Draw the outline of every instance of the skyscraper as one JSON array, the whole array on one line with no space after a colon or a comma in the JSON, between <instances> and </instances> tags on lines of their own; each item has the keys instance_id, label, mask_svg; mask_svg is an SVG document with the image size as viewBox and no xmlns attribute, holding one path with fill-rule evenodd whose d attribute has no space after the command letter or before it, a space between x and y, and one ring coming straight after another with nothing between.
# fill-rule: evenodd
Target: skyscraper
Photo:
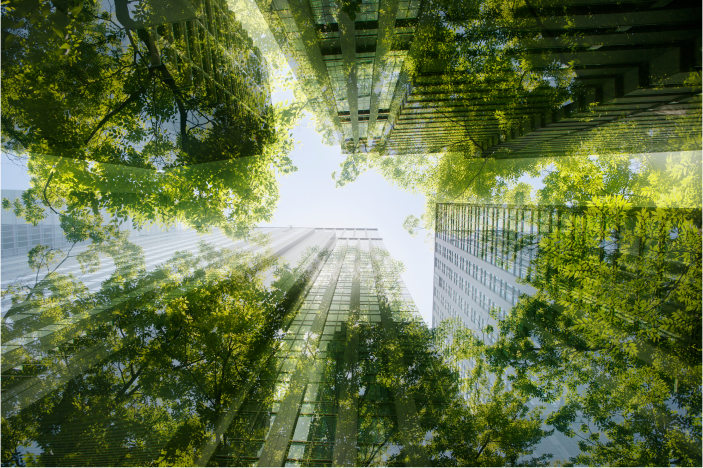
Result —
<instances>
[{"instance_id":1,"label":"skyscraper","mask_svg":"<svg viewBox=\"0 0 703 468\"><path fill-rule=\"evenodd\" d=\"M577 4L569 0L531 0L516 6L510 16L499 13L498 40L519 30L520 57L532 66L537 75L571 65L572 97L551 103L548 96L556 82L527 90L520 97L510 97L515 88L492 93L507 76L492 76L493 81L479 82L464 68L472 55L485 56L489 64L491 53L477 46L463 55L452 56L442 39L429 36L404 89L400 88L396 103L389 111L387 131L376 148L389 154L445 151L473 141L485 158L508 151L529 157L563 153L594 130L603 129L608 132L625 123L628 135L619 139L663 145L670 138L692 135L700 129L700 89L701 6L696 2L675 1L619 2L602 1ZM523 83L516 80L515 87L521 89ZM484 34L496 34L495 28Z\"/></svg>"},{"instance_id":2,"label":"skyscraper","mask_svg":"<svg viewBox=\"0 0 703 468\"><path fill-rule=\"evenodd\" d=\"M241 118L264 121L270 100L267 66L264 59L225 2L221 0L181 0L166 3L150 0L116 0L116 17L124 27L134 33L134 46L143 50L144 56L149 57L149 67L160 71L163 81L174 83L174 89L182 91L193 90L200 86L206 89L207 99L226 107L228 112Z\"/></svg>"},{"instance_id":3,"label":"skyscraper","mask_svg":"<svg viewBox=\"0 0 703 468\"><path fill-rule=\"evenodd\" d=\"M534 243L523 245L521 240L545 234L548 230L540 231L538 226L544 226L538 209L489 205L457 204L436 204L436 218L432 324L433 328L445 319L456 319L463 326L471 330L488 345L495 343L498 337L498 321L506 317L512 307L516 305L521 294L534 294L535 290L531 285L517 282L519 278L526 279L530 272L530 263L535 254ZM535 450L535 455L551 453L558 459L567 459L579 452L575 441L558 432L541 441ZM461 376L466 376L473 364L467 360L454 361L453 365L457 367ZM533 400L532 406L545 405L548 413L558 408L560 403L546 404ZM498 311L497 317L489 315L492 310ZM485 330L489 324L494 330L490 333ZM545 209L544 213L554 213L554 210Z\"/></svg>"},{"instance_id":4,"label":"skyscraper","mask_svg":"<svg viewBox=\"0 0 703 468\"><path fill-rule=\"evenodd\" d=\"M505 353L520 338L526 349L568 349L572 361L607 348L588 347L576 342L576 330L607 334L616 326L622 335L611 338L613 346L621 346L644 328L654 345L646 345L657 351L685 343L684 349L694 351L700 340L700 274L688 274L699 268L701 212L699 208L632 207L619 197L594 198L586 207L517 205L437 204L433 326L448 318L459 319L459 323L447 323L450 333L447 344L451 351L452 331L463 325L490 346L500 337L500 344L487 352ZM589 393L598 385L588 382L575 387L558 386L551 397L533 393L534 404L546 404L548 412L565 409L576 400L589 398ZM556 433L538 446L538 453L550 452L562 459L579 452L574 440ZM504 367L507 384L516 376L522 357L510 360L514 367ZM678 320L690 327L674 334L661 324ZM464 374L471 368L471 362L454 360L453 364ZM502 327L498 336L498 322L508 318L515 313L508 332ZM571 433L579 433L578 419L571 419ZM540 374L528 372L528 379L540 380ZM549 316L540 321L534 317L542 312ZM674 361L673 368L688 357ZM644 367L653 362L642 360Z\"/></svg>"},{"instance_id":5,"label":"skyscraper","mask_svg":"<svg viewBox=\"0 0 703 468\"><path fill-rule=\"evenodd\" d=\"M536 226L530 222L531 211L499 206L458 204L438 204L436 215L434 295L432 321L433 327L444 319L453 318L460 319L464 325L480 333L487 344L495 342L496 334L482 334L486 325L496 325L496 320L488 315L492 308L498 308L503 317L517 302L521 293L530 294L535 291L531 286L517 283L517 278L526 278L534 249L521 249L512 229L527 228L526 233L532 233Z\"/></svg>"},{"instance_id":6,"label":"skyscraper","mask_svg":"<svg viewBox=\"0 0 703 468\"><path fill-rule=\"evenodd\" d=\"M418 419L420 409L428 415L444 401L442 391L429 393L428 389L411 391L403 382L390 383L394 378L402 380L415 365L424 367L430 358L430 349L418 339L425 327L376 231L369 229L338 229L335 244L318 273L299 300L299 311L292 316L280 348L261 363L261 370L256 380L250 382L216 434L217 441L228 440L217 449L213 440L200 462L214 461L227 464L268 466L353 465L383 464L392 462L409 465L427 465L428 456L422 445L426 433Z\"/></svg>"},{"instance_id":7,"label":"skyscraper","mask_svg":"<svg viewBox=\"0 0 703 468\"><path fill-rule=\"evenodd\" d=\"M193 230L162 230L152 229L145 232L133 231L129 238L137 247L136 251L125 251L115 259L118 264L138 266L143 263L145 275L162 265L175 251L196 256L203 242L222 248L239 249L280 259L286 264L298 265L307 248L326 249L334 240L334 231L317 232L313 229L295 228L264 228L255 230L254 234L260 236L259 242L229 239L217 231L209 235L200 236ZM103 306L73 316L67 321L41 319L42 309L39 305L26 304L21 311L11 310L12 302L10 296L3 298L3 321L13 325L11 331L3 335L3 369L21 366L42 353L75 338L84 331L81 326L90 322L111 321L111 310L124 302L124 298L116 298ZM26 250L19 249L19 253L13 254L6 250L3 256L2 283L5 288L11 285L33 285L36 272L30 269ZM52 250L62 249L58 260L67 260L60 265L59 273L72 272L81 269L78 258L90 248L90 241L74 246L66 242L58 225L50 225L56 238L49 246ZM98 292L105 281L115 274L115 262L103 261L98 269L87 271L81 277L81 283L91 292ZM7 392L3 391L3 403L9 398L19 398L27 404L32 402L32 398L20 396L22 392ZM35 241L30 239L30 248L43 244L48 240L46 236ZM265 283L270 284L273 279L273 271L267 271ZM152 289L157 285L150 283L143 290ZM35 227L29 226L35 232L42 232ZM24 326L26 322L36 322L29 326ZM5 233L8 225L2 225ZM200 266L207 269L207 263Z\"/></svg>"},{"instance_id":8,"label":"skyscraper","mask_svg":"<svg viewBox=\"0 0 703 468\"><path fill-rule=\"evenodd\" d=\"M299 2L256 0L259 7L298 78L308 99L327 126L338 134L344 152L380 151L389 154L441 152L471 140L488 156L508 150L526 155L562 152L589 131L628 122L631 138L646 139L652 127L669 130L676 125L681 136L698 130L696 116L700 111L700 89L695 73L700 67L700 6L684 2L656 1L621 4L606 1L580 6L564 0L537 0L516 6L511 14L497 13L506 24L490 25L485 34L497 34L498 40L516 33L524 58L539 75L552 68L572 68L572 98L554 102L548 97L556 83L511 98L503 93L491 93L492 81L476 85L461 63L472 60L465 56L454 56L441 34L443 14L448 14L452 21L465 21L468 28L475 13L470 6L449 12L431 12L422 0L410 1L380 0L336 3L325 0ZM467 55L492 54L478 48ZM511 47L505 42L497 48Z\"/></svg>"},{"instance_id":9,"label":"skyscraper","mask_svg":"<svg viewBox=\"0 0 703 468\"><path fill-rule=\"evenodd\" d=\"M405 60L412 51L414 33L419 24L422 0L401 1L395 0L376 0L341 3L324 0L289 1L285 0L256 0L274 36L286 55L297 78L318 116L323 116L326 124L338 134L345 152L364 151L389 130L387 125L390 109L407 84L408 71L404 69Z\"/></svg>"},{"instance_id":10,"label":"skyscraper","mask_svg":"<svg viewBox=\"0 0 703 468\"><path fill-rule=\"evenodd\" d=\"M64 464L67 456L76 462L111 465L127 458L130 464L145 465L168 452L183 430L198 456L187 464L223 464L271 466L324 464L347 465L387 464L426 465L430 462L423 444L430 424L453 393L452 374L431 349L431 336L399 276L398 265L388 255L375 229L261 228L250 241L234 242L216 233L200 238L191 231L136 237L139 249L111 262L81 278L94 295L89 302L68 302L66 319L48 314L37 300L13 306L4 318L3 343L3 416L15 425L22 417L26 424L37 424L43 452L35 453L56 465ZM73 408L58 406L46 414L33 411L39 405L56 405L56 398L71 398L77 384L82 387L81 398L115 400L106 408L94 401L89 425ZM205 312L198 320L183 322L170 311L183 303ZM98 439L82 438L80 447L73 447L66 439L93 426L107 429ZM206 297L228 300L248 291L256 293L243 302L238 299L224 312ZM251 260L227 271L227 258L237 249ZM234 339L231 328L241 321L240 344L223 355L219 350ZM93 387L92 382L125 378L119 389ZM42 430L60 419L60 429L50 434ZM166 393L159 390L153 379L169 381ZM154 346L168 357L165 361L149 350ZM216 291L224 286L229 292L221 297ZM217 322L221 313L228 314L226 320ZM69 272L79 267L66 263ZM261 276L265 289L256 286ZM260 306L269 311L257 316ZM200 364L209 370L200 375ZM188 336L180 338L184 326ZM127 440L139 440L137 447Z\"/></svg>"}]
</instances>

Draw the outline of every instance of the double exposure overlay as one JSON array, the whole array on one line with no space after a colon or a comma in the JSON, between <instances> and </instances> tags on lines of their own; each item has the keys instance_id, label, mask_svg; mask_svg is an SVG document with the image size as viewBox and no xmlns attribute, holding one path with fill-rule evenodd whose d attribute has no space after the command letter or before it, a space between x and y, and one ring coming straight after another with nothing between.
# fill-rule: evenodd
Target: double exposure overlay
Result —
<instances>
[{"instance_id":1,"label":"double exposure overlay","mask_svg":"<svg viewBox=\"0 0 703 468\"><path fill-rule=\"evenodd\" d=\"M1 2L2 199L1 466L702 466L702 280L701 3L685 0L8 0Z\"/></svg>"}]
</instances>

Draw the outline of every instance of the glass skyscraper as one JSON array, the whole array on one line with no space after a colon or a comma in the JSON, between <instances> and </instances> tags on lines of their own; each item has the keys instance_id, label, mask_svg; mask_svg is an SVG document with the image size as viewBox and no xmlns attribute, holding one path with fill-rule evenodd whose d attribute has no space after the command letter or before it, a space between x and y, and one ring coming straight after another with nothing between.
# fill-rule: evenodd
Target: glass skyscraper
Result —
<instances>
[{"instance_id":1,"label":"glass skyscraper","mask_svg":"<svg viewBox=\"0 0 703 468\"><path fill-rule=\"evenodd\" d=\"M203 452L221 464L272 466L346 466L393 463L412 465L427 465L428 459L422 443L426 433L418 419L418 412L431 413L444 402L444 392L408 391L403 384L390 384L391 380L409 378L414 365L424 365L431 359L428 344L417 337L426 333L426 329L376 231L369 229L337 229L335 243L319 272L299 300L299 309L291 318L280 346L262 365L259 375L232 411L217 436L228 441L218 449Z\"/></svg>"},{"instance_id":2,"label":"glass skyscraper","mask_svg":"<svg viewBox=\"0 0 703 468\"><path fill-rule=\"evenodd\" d=\"M381 137L390 131L389 120L391 108L398 107L408 84L408 71L403 67L407 57L414 53L412 46L415 32L418 27L422 1L374 0L344 4L327 0L305 0L301 2L282 0L256 0L274 36L286 55L308 100L318 115L340 138L344 152L365 151L378 142Z\"/></svg>"},{"instance_id":3,"label":"glass skyscraper","mask_svg":"<svg viewBox=\"0 0 703 468\"><path fill-rule=\"evenodd\" d=\"M495 343L496 333L484 335L482 331L486 325L496 325L496 320L488 315L492 308L498 308L500 317L504 317L517 302L521 293L530 294L535 291L530 285L517 283L517 278L526 278L535 249L519 247L520 238L515 236L512 229L525 229L528 234L535 233L536 224L530 217L531 211L499 206L458 204L438 204L436 213L437 229L435 235L433 326L445 319L452 318L459 319L465 325L482 335L487 344Z\"/></svg>"},{"instance_id":4,"label":"glass skyscraper","mask_svg":"<svg viewBox=\"0 0 703 468\"><path fill-rule=\"evenodd\" d=\"M176 258L202 258L194 274L215 275L227 253L212 256L209 249L253 254L252 265L276 292L268 301L278 303L280 322L271 329L273 334L252 351L251 360L237 364L250 377L239 381L227 403L216 412L211 428L200 437L198 464L280 466L313 465L364 465L373 464L428 465L428 456L423 445L428 429L423 427L452 396L453 387L436 379L452 379L452 374L432 351L430 334L400 278L397 264L390 258L376 229L262 228L252 233L252 241L233 241L216 232L201 238L192 231L158 232L134 238L142 251L114 262L145 266L128 294L105 296L105 289L119 273L110 262L81 279L87 288L99 297L111 297L107 302L87 308L74 305L64 319L53 320L39 307L4 304L12 313L6 314L5 323L11 326L3 341L3 416L11 422L70 390L72 379L86 382L105 372L113 379L125 371L124 353L139 352L134 342L143 339L123 313L129 310L146 310L162 301L167 309L199 288L191 279L162 299L158 296L145 303L137 299L168 288L179 280L160 276ZM41 432L47 421L40 422L37 436L45 442L35 456L60 464L63 451L76 452L74 462L111 465L126 457L133 464L147 464L170 445L168 432L149 438L138 430L110 432L96 441L114 448L93 453L89 439L82 442L80 448L64 445L64 437L83 426L71 422L77 413L71 408L55 409L49 419L63 419L59 432L52 435ZM96 416L97 426L129 424L118 406ZM123 330L123 337L85 346L85 340L117 328ZM125 402L145 415L153 403L136 394ZM149 370L145 362L132 380L137 391ZM155 407L178 408L179 394L173 394ZM280 259L287 269L267 266L266 259ZM191 391L208 393L193 375ZM130 448L130 438L145 446L140 449ZM148 327L163 327L158 318ZM161 415L161 425L168 424L169 416ZM69 272L79 267L66 263Z\"/></svg>"}]
</instances>

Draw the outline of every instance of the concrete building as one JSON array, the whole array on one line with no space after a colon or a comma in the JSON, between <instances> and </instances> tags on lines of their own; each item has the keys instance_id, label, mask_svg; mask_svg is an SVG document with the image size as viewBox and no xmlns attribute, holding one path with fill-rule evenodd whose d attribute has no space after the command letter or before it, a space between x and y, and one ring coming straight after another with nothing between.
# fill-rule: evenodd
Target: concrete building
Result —
<instances>
[{"instance_id":1,"label":"concrete building","mask_svg":"<svg viewBox=\"0 0 703 468\"><path fill-rule=\"evenodd\" d=\"M160 72L165 82L172 81L179 90L193 93L199 88L203 88L209 101L225 106L229 113L239 118L264 122L270 103L269 76L266 61L224 0L179 0L166 2L154 1L115 0L117 20L136 36L133 43L149 60L149 66Z\"/></svg>"},{"instance_id":2,"label":"concrete building","mask_svg":"<svg viewBox=\"0 0 703 468\"><path fill-rule=\"evenodd\" d=\"M499 309L499 317L504 317L517 302L520 294L534 294L534 289L528 285L517 283L518 278L527 278L530 262L534 253L531 249L517 250L518 241L513 230L517 228L523 230L525 234L532 234L537 225L529 223L531 213L515 209L491 206L452 204L437 204L437 226L435 239L434 278L434 295L432 321L433 328L444 319L453 318L461 320L466 326L480 333L488 325L496 325L497 321L488 315L492 308ZM482 335L486 343L492 344L498 336L494 333Z\"/></svg>"}]
</instances>

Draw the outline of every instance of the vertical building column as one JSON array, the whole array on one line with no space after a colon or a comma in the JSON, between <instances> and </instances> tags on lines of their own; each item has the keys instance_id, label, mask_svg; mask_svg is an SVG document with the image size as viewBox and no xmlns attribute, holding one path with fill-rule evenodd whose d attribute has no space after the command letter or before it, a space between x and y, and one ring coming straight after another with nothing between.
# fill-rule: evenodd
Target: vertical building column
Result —
<instances>
[{"instance_id":1,"label":"vertical building column","mask_svg":"<svg viewBox=\"0 0 703 468\"><path fill-rule=\"evenodd\" d=\"M336 130L343 132L340 124L336 102L333 93L333 87L329 77L328 71L322 56L319 38L315 27L316 26L309 0L290 0L286 2L292 14L305 49L300 56L291 54L285 44L289 40L283 34L276 34L275 28L271 28L288 60L298 79L303 80L315 79L318 85L319 96L306 96L311 101L324 101L324 108L330 117L330 121ZM262 13L267 12L263 15L278 15L272 10L269 14L272 5L261 0L256 0ZM306 76L305 71L298 62L306 59L315 76Z\"/></svg>"},{"instance_id":2,"label":"vertical building column","mask_svg":"<svg viewBox=\"0 0 703 468\"><path fill-rule=\"evenodd\" d=\"M356 53L355 24L349 17L347 13L340 10L338 18L339 22L341 51L342 51L343 68L346 76L347 97L351 121L354 147L358 147L359 136L358 113L358 90L356 68Z\"/></svg>"},{"instance_id":3,"label":"vertical building column","mask_svg":"<svg viewBox=\"0 0 703 468\"><path fill-rule=\"evenodd\" d=\"M238 394L228 409L219 419L216 424L213 436L205 441L202 446L200 458L196 461L196 466L206 466L214 454L221 441L241 407L246 398L250 393L260 373L272 357L271 353L267 352L259 356L252 373L252 377ZM290 310L298 310L324 265L320 258L312 257L305 263L301 263L296 272L283 286L282 290L288 293L295 283L301 280L305 282L303 294L297 294ZM283 329L288 330L293 319L294 315L284 320ZM279 250L285 251L297 244L307 236L295 240L289 245ZM334 237L331 237L327 244L334 241ZM309 231L314 234L314 228ZM274 253L278 257L281 253Z\"/></svg>"},{"instance_id":4,"label":"vertical building column","mask_svg":"<svg viewBox=\"0 0 703 468\"><path fill-rule=\"evenodd\" d=\"M342 381L337 384L341 386L340 390L338 415L333 456L333 466L355 466L357 462L358 408L360 370L358 365L359 347L359 332L360 328L358 324L360 304L360 242L357 240L357 249L351 295L349 316L346 326L346 337L344 359L341 375Z\"/></svg>"},{"instance_id":5,"label":"vertical building column","mask_svg":"<svg viewBox=\"0 0 703 468\"><path fill-rule=\"evenodd\" d=\"M383 87L383 83L381 74L387 63L386 56L389 51L393 41L395 30L395 23L397 15L397 10L398 0L390 0L382 3L378 13L378 30L376 50L371 87L370 113L367 138L370 143L375 136L375 128L377 123L379 102Z\"/></svg>"},{"instance_id":6,"label":"vertical building column","mask_svg":"<svg viewBox=\"0 0 703 468\"><path fill-rule=\"evenodd\" d=\"M281 404L281 410L278 414L272 426L259 460L258 466L283 466L291 438L297 421L297 417L305 395L305 391L310 378L322 370L316 368L316 357L322 333L324 329L329 310L344 261L345 254L341 254L340 257L323 296L320 307L311 327L308 343L303 355L299 359L295 375L292 380L288 391ZM345 250L346 247L339 246Z\"/></svg>"}]
</instances>

